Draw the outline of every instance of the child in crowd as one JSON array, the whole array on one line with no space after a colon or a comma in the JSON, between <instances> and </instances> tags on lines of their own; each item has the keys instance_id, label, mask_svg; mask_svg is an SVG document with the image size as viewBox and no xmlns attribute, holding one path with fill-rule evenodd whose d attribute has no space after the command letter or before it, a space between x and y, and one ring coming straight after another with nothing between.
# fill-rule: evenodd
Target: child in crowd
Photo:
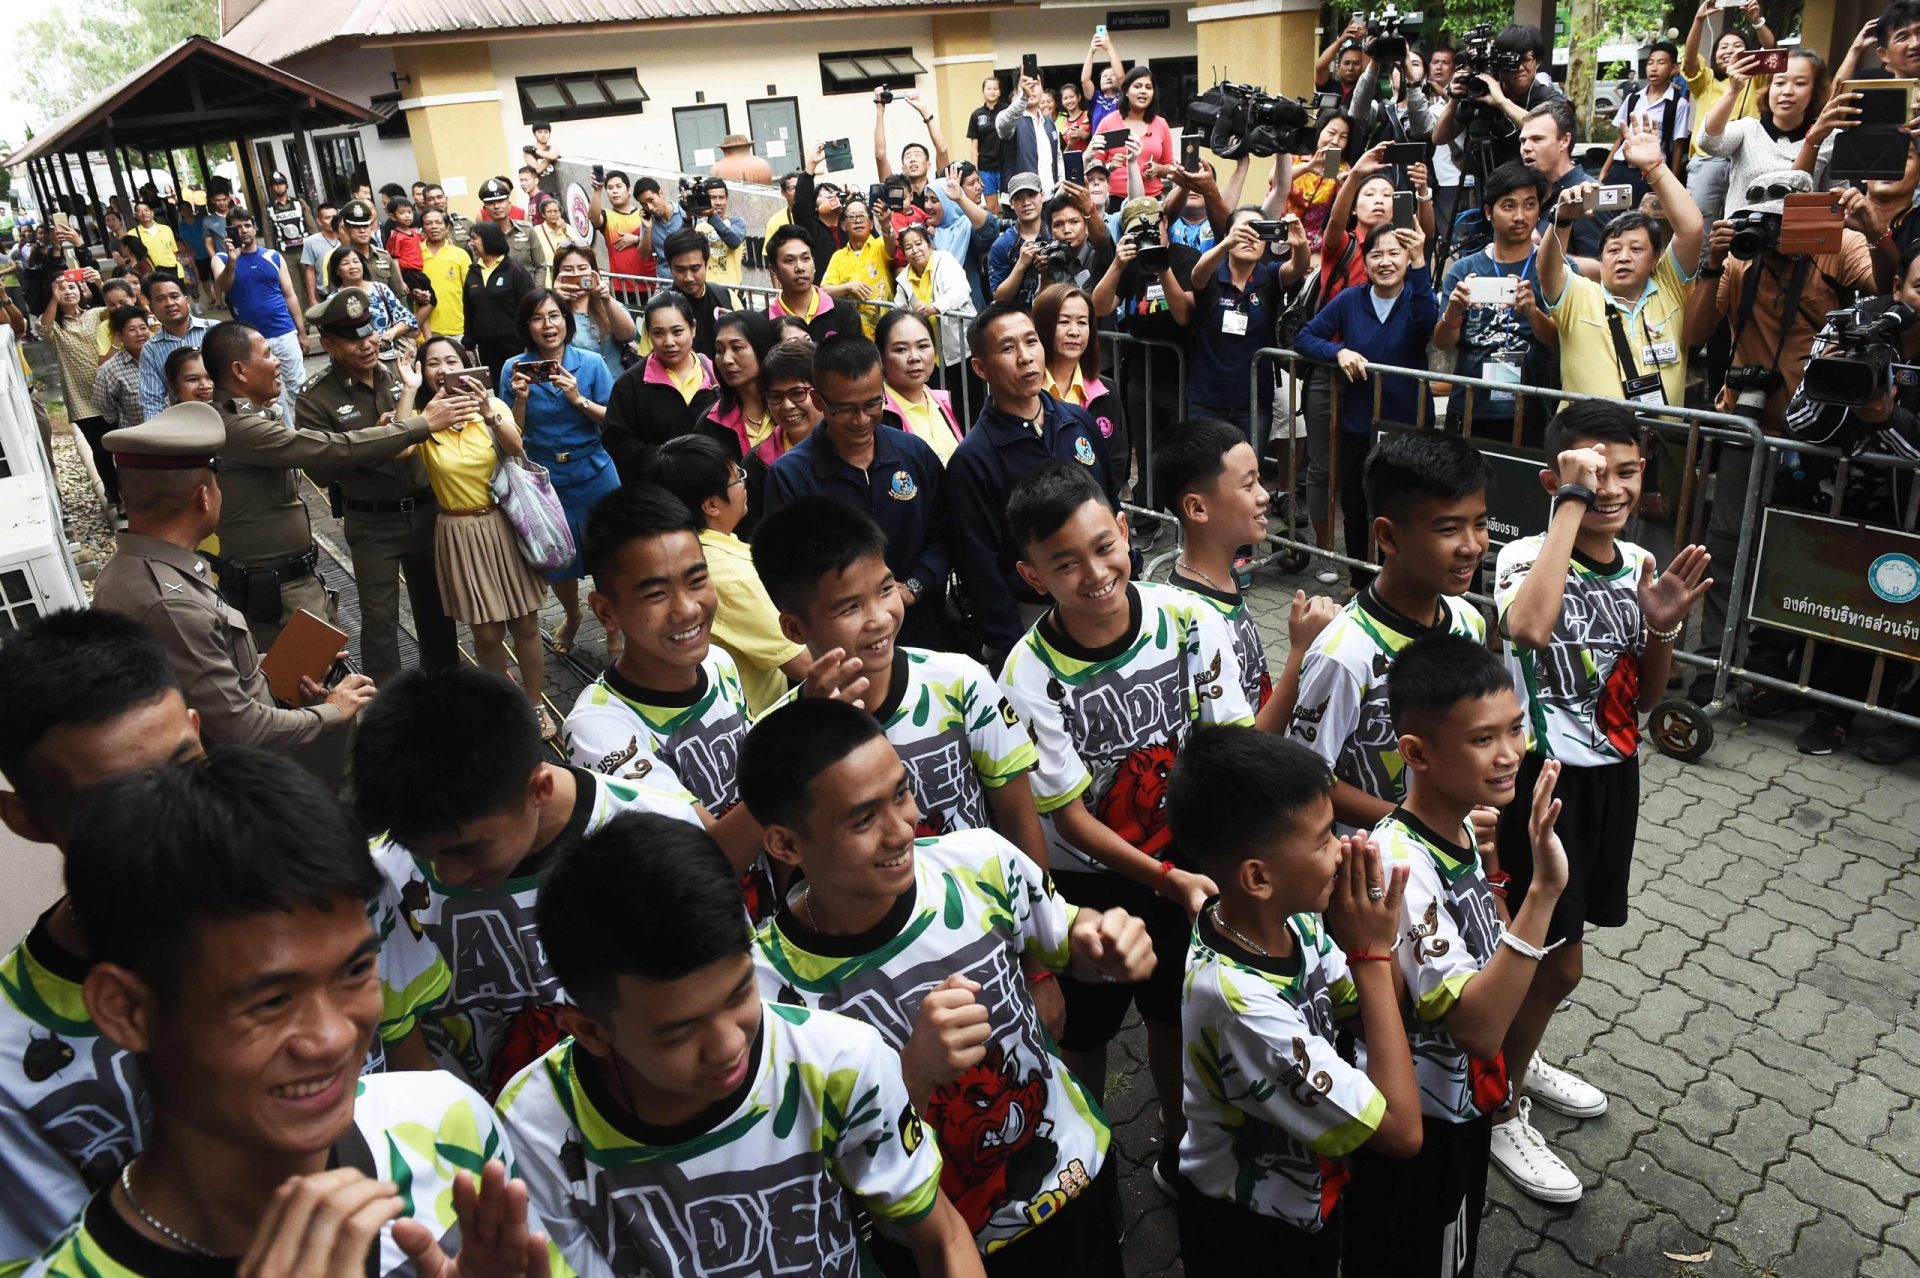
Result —
<instances>
[{"instance_id":1,"label":"child in crowd","mask_svg":"<svg viewBox=\"0 0 1920 1278\"><path fill-rule=\"evenodd\" d=\"M147 1134L147 1102L137 1065L103 1035L85 1007L82 986L91 961L85 935L65 895L44 911L26 937L0 960L0 1273L19 1270L52 1241L85 1204L92 1188L109 1182L138 1151ZM146 772L202 754L197 720L157 639L139 624L110 612L57 611L9 636L0 653L0 772L13 789L0 793L0 817L18 837L66 851L87 788L115 775Z\"/></svg>"},{"instance_id":2,"label":"child in crowd","mask_svg":"<svg viewBox=\"0 0 1920 1278\"><path fill-rule=\"evenodd\" d=\"M1189 1122L1181 1147L1178 1219L1182 1258L1189 1273L1338 1276L1341 1248L1340 1198L1348 1177L1346 1157L1360 1146L1401 1159L1419 1152L1422 1130L1419 1098L1392 965L1407 868L1386 869L1364 836L1336 837L1326 763L1304 747L1259 731L1228 727L1190 741L1169 783L1169 821L1183 850L1221 889L1198 917L1188 955L1182 1007L1184 1105ZM1348 1063L1336 1047L1337 1026L1358 1015L1370 1046L1364 1069Z\"/></svg>"},{"instance_id":3,"label":"child in crowd","mask_svg":"<svg viewBox=\"0 0 1920 1278\"><path fill-rule=\"evenodd\" d=\"M1020 970L1023 959L1094 982L1137 982L1153 971L1154 953L1141 921L1123 911L1070 907L1049 888L1044 868L986 829L916 840L920 817L908 771L874 717L856 707L815 699L779 708L754 727L741 757L742 796L765 826L769 853L806 876L756 938L762 996L786 1004L840 1011L871 1023L900 1054L909 1098L926 1116L946 1158L941 1180L996 1275L1123 1274L1115 1212L1118 1176L1108 1122L1051 1046Z\"/></svg>"},{"instance_id":4,"label":"child in crowd","mask_svg":"<svg viewBox=\"0 0 1920 1278\"><path fill-rule=\"evenodd\" d=\"M1283 731L1297 698L1300 667L1313 637L1335 617L1333 600L1296 593L1289 612L1289 653L1279 683L1273 681L1259 628L1240 591L1234 564L1246 547L1262 544L1267 532L1269 494L1260 481L1258 456L1238 428L1218 419L1199 419L1180 424L1167 440L1155 444L1154 489L1182 526L1181 551L1169 580L1208 601L1221 613L1231 630L1245 696L1256 711L1256 726L1268 731Z\"/></svg>"},{"instance_id":5,"label":"child in crowd","mask_svg":"<svg viewBox=\"0 0 1920 1278\"><path fill-rule=\"evenodd\" d=\"M670 820L639 814L620 817L560 853L536 909L553 967L577 1001L561 1013L571 1035L510 1081L499 1104L534 1202L569 1265L580 1275L803 1273L850 1277L873 1271L858 1207L911 1250L920 1274L934 1278L982 1273L967 1228L940 1188L941 1158L903 1084L900 1059L872 1028L841 1016L761 1002L735 874L708 833Z\"/></svg>"},{"instance_id":6,"label":"child in crowd","mask_svg":"<svg viewBox=\"0 0 1920 1278\"><path fill-rule=\"evenodd\" d=\"M1417 637L1434 632L1461 634L1484 642L1485 624L1479 613L1461 599L1479 570L1488 544L1485 490L1492 471L1484 458L1463 438L1436 431L1390 432L1365 460L1365 499L1384 566L1313 642L1301 666L1299 695L1287 732L1322 756L1334 771L1333 802L1337 819L1349 830L1368 830L1389 814L1405 791L1404 769L1388 704L1388 675L1399 652Z\"/></svg>"},{"instance_id":7,"label":"child in crowd","mask_svg":"<svg viewBox=\"0 0 1920 1278\"><path fill-rule=\"evenodd\" d=\"M702 821L690 793L655 779L620 779L545 761L540 727L526 696L507 679L477 667L409 671L384 688L361 716L351 761L356 810L368 829L385 832L373 848L373 859L400 897L399 917L381 922L382 936L414 941L409 951L383 959L380 976L385 997L382 1037L397 1040L419 1023L436 1064L462 1074L490 1094L559 1039L555 1007L567 997L549 963L533 917L541 875L560 849L625 811L649 811L698 825Z\"/></svg>"},{"instance_id":8,"label":"child in crowd","mask_svg":"<svg viewBox=\"0 0 1920 1278\"><path fill-rule=\"evenodd\" d=\"M1514 683L1528 713L1535 747L1522 760L1517 787L1527 793L1550 759L1562 765L1557 788L1570 877L1552 916L1546 939L1560 947L1545 960L1506 1040L1506 1059L1524 1070L1522 1090L1552 1109L1579 1119L1603 1114L1609 1102L1600 1088L1541 1060L1536 1050L1554 1011L1581 981L1584 929L1624 925L1639 806L1639 718L1664 696L1684 616L1710 585L1708 555L1700 545L1682 548L1664 573L1657 573L1651 553L1619 538L1641 500L1646 461L1640 428L1630 408L1614 403L1582 402L1566 406L1548 423L1542 485L1554 497L1548 532L1509 542L1497 559L1495 599ZM1495 1114L1492 1158L1523 1191L1550 1202L1578 1199L1581 1182L1529 1124L1528 1099ZM1526 823L1511 806L1500 815L1496 854L1486 866L1492 882L1505 882L1514 909L1526 900L1533 877L1532 847Z\"/></svg>"},{"instance_id":9,"label":"child in crowd","mask_svg":"<svg viewBox=\"0 0 1920 1278\"><path fill-rule=\"evenodd\" d=\"M1231 634L1215 608L1174 587L1132 582L1128 528L1089 467L1050 461L1015 485L1005 510L1006 536L1020 556L1016 568L1029 589L1054 602L1010 653L1000 679L1006 696L1029 723L1040 754L1033 781L1036 806L1049 821L1050 865L1062 897L1087 908L1123 909L1145 921L1154 943L1157 971L1142 985L1118 986L1064 977L1068 1022L1061 1044L1066 1061L1099 1101L1104 1093L1107 1047L1130 1007L1137 1004L1147 1027L1149 1066L1160 1105L1165 1140L1154 1173L1171 1195L1181 1132L1179 1006L1181 973L1193 916L1216 890L1212 880L1178 863L1164 815L1166 778L1194 727L1252 723L1254 711L1244 696Z\"/></svg>"},{"instance_id":10,"label":"child in crowd","mask_svg":"<svg viewBox=\"0 0 1920 1278\"><path fill-rule=\"evenodd\" d=\"M1469 815L1480 805L1504 806L1521 797L1516 780L1527 745L1526 717L1503 665L1480 641L1452 634L1430 634L1407 645L1394 664L1389 707L1406 773L1405 799L1374 828L1374 839L1388 864L1408 867L1396 954L1412 1010L1411 1029L1394 1026L1392 1038L1410 1034L1424 1122L1418 1156L1400 1160L1358 1150L1347 1200L1345 1272L1360 1278L1407 1274L1471 1275L1475 1268L1489 1157L1492 1111L1505 1103L1511 1090L1500 1046L1539 966L1549 919L1567 880L1567 858L1554 828L1562 807L1553 796L1560 765L1548 761L1531 793L1529 823L1535 888L1504 930L1493 887L1483 872Z\"/></svg>"},{"instance_id":11,"label":"child in crowd","mask_svg":"<svg viewBox=\"0 0 1920 1278\"><path fill-rule=\"evenodd\" d=\"M415 224L415 210L411 202L402 196L389 201L388 212L394 226L387 238L387 250L401 270L424 271L423 247L424 234Z\"/></svg>"},{"instance_id":12,"label":"child in crowd","mask_svg":"<svg viewBox=\"0 0 1920 1278\"><path fill-rule=\"evenodd\" d=\"M698 517L700 543L717 599L711 625L712 640L733 658L749 714L758 716L787 694L790 682L805 678L811 662L804 647L782 633L776 608L754 570L751 548L735 532L748 513L746 471L714 437L685 434L643 453L640 471L648 481L662 485Z\"/></svg>"},{"instance_id":13,"label":"child in crowd","mask_svg":"<svg viewBox=\"0 0 1920 1278\"><path fill-rule=\"evenodd\" d=\"M549 1272L546 1239L534 1231L525 1185L506 1179L514 1153L486 1101L450 1075L434 1071L360 1075L383 1012L377 937L364 907L381 883L362 832L313 774L274 754L236 749L111 781L92 795L67 852L66 881L92 963L84 982L85 1007L106 1038L136 1059L151 1102L151 1126L139 1156L93 1195L68 1231L27 1271L39 1278L176 1274L211 1264L245 1271L465 1275L529 1278Z\"/></svg>"}]
</instances>

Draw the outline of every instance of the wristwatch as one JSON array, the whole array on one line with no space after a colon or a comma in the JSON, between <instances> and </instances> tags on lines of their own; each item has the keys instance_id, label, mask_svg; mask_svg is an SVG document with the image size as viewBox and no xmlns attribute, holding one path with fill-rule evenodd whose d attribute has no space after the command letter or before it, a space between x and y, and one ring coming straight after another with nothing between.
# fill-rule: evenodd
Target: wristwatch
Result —
<instances>
[{"instance_id":1,"label":"wristwatch","mask_svg":"<svg viewBox=\"0 0 1920 1278\"><path fill-rule=\"evenodd\" d=\"M1595 503L1596 495L1592 489L1584 485L1576 483L1564 483L1557 489L1552 503L1555 514L1560 503L1565 500L1576 500L1590 509Z\"/></svg>"},{"instance_id":2,"label":"wristwatch","mask_svg":"<svg viewBox=\"0 0 1920 1278\"><path fill-rule=\"evenodd\" d=\"M921 582L916 577L909 577L902 584L913 596L916 602L924 595L924 588Z\"/></svg>"}]
</instances>

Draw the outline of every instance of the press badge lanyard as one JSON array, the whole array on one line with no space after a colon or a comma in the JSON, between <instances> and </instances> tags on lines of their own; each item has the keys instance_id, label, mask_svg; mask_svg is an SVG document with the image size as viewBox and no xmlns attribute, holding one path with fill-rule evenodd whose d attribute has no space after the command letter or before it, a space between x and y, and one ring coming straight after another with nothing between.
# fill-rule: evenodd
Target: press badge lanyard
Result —
<instances>
[{"instance_id":1,"label":"press badge lanyard","mask_svg":"<svg viewBox=\"0 0 1920 1278\"><path fill-rule=\"evenodd\" d=\"M1655 343L1642 311L1637 317L1647 342L1644 353L1656 371L1650 374L1640 374L1625 334L1618 307L1608 298L1608 320L1616 355L1620 365L1624 398L1634 402L1658 406L1667 404L1660 369L1678 360L1677 345L1671 341Z\"/></svg>"},{"instance_id":2,"label":"press badge lanyard","mask_svg":"<svg viewBox=\"0 0 1920 1278\"><path fill-rule=\"evenodd\" d=\"M1512 305L1504 306L1499 325L1501 337L1501 353L1484 361L1481 373L1482 379L1502 384L1501 389L1490 391L1490 406L1498 411L1510 411L1517 396L1511 388L1523 383L1523 362L1516 348L1524 344L1519 339L1519 322ZM1518 269L1517 277L1525 282L1537 253L1537 245L1533 245ZM1506 278L1507 274L1498 262L1493 261L1496 277Z\"/></svg>"}]
</instances>

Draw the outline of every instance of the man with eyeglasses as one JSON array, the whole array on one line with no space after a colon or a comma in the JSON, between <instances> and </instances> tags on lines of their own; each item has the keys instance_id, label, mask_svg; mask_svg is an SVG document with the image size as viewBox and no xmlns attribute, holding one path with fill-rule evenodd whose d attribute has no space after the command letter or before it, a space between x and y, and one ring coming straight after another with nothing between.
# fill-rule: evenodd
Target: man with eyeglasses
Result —
<instances>
[{"instance_id":1,"label":"man with eyeglasses","mask_svg":"<svg viewBox=\"0 0 1920 1278\"><path fill-rule=\"evenodd\" d=\"M887 561L907 606L899 644L943 649L947 642L941 607L949 565L945 539L944 472L937 453L925 441L881 422L887 401L880 350L854 329L821 343L814 355L812 402L823 424L775 463L766 483L764 513L771 514L802 495L823 495L843 502L871 515L887 534Z\"/></svg>"}]
</instances>

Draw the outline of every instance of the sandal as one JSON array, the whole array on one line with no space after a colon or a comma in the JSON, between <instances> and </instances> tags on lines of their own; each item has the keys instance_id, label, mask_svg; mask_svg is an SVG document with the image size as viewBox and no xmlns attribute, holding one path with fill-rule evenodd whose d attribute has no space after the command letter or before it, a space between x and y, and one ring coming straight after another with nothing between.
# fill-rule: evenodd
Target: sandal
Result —
<instances>
[{"instance_id":1,"label":"sandal","mask_svg":"<svg viewBox=\"0 0 1920 1278\"><path fill-rule=\"evenodd\" d=\"M554 722L547 708L542 704L534 707L540 727L543 741L555 740L559 735L559 728Z\"/></svg>"},{"instance_id":2,"label":"sandal","mask_svg":"<svg viewBox=\"0 0 1920 1278\"><path fill-rule=\"evenodd\" d=\"M564 622L554 632L550 645L555 653L562 656L571 655L581 622L581 618L575 617Z\"/></svg>"}]
</instances>

